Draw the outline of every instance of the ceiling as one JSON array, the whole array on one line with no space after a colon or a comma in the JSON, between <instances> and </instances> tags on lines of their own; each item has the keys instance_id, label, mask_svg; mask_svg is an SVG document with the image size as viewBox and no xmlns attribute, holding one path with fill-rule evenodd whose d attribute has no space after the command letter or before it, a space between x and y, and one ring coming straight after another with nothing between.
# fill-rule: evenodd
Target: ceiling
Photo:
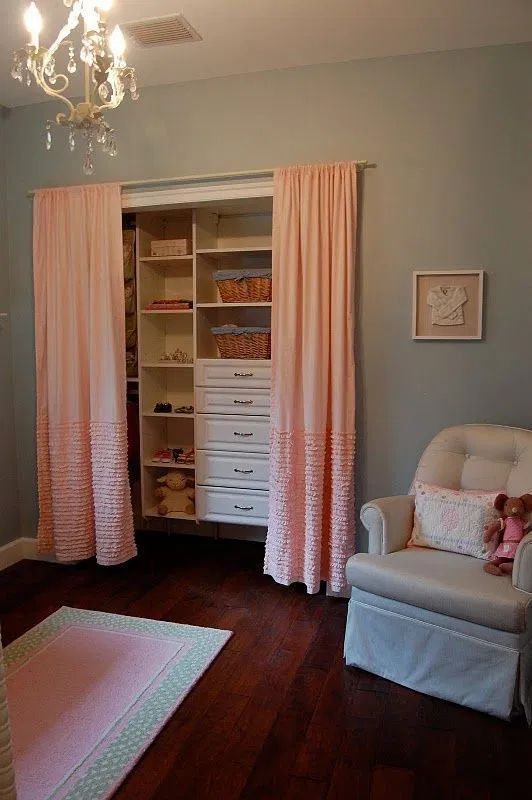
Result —
<instances>
[{"instance_id":1,"label":"ceiling","mask_svg":"<svg viewBox=\"0 0 532 800\"><path fill-rule=\"evenodd\" d=\"M137 68L140 86L187 81L250 72L348 60L532 41L532 2L528 0L114 0L112 15L115 22L135 20L181 12L201 35L204 41L167 47L144 49L129 45L128 61ZM26 42L21 15L30 0L0 0L2 24L0 31L0 104L14 106L43 101L42 92L26 89L10 77L12 50ZM46 23L41 37L45 44L57 33L67 13L62 0L36 0Z\"/></svg>"}]
</instances>

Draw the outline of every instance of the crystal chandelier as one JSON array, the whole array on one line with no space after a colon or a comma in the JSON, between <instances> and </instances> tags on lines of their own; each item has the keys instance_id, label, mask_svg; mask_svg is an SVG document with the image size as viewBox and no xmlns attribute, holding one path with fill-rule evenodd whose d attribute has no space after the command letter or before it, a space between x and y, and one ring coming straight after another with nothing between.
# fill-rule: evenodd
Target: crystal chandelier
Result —
<instances>
[{"instance_id":1,"label":"crystal chandelier","mask_svg":"<svg viewBox=\"0 0 532 800\"><path fill-rule=\"evenodd\" d=\"M65 6L70 9L67 20L52 45L47 48L40 45L39 36L42 29L42 17L34 1L24 14L25 26L30 35L30 41L25 47L15 51L12 77L31 86L33 79L46 94L63 102L68 110L57 114L56 122L67 129L70 150L75 151L77 135L81 135L86 143L86 153L83 170L88 176L94 172L93 155L95 143L111 156L117 155L115 132L104 118L104 111L119 107L127 90L134 101L138 98L135 70L127 65L124 58L125 39L118 25L109 33L105 16L112 4L112 0L63 0ZM61 48L69 50L66 71L72 77L78 70L77 56L81 60L84 73L84 99L76 104L64 95L70 84L70 77L57 71L56 60ZM52 144L52 121L47 121L45 131L45 147L50 151ZM70 36L78 28L81 41L77 48Z\"/></svg>"}]
</instances>

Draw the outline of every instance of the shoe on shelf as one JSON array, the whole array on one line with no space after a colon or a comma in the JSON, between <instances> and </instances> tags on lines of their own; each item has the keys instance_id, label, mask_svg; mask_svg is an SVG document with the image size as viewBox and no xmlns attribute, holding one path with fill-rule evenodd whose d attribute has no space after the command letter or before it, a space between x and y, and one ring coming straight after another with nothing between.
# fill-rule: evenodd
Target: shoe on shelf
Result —
<instances>
[{"instance_id":1,"label":"shoe on shelf","mask_svg":"<svg viewBox=\"0 0 532 800\"><path fill-rule=\"evenodd\" d=\"M163 449L165 450L161 451L161 455L160 459L161 463L171 463L172 459L172 454L170 450L168 449Z\"/></svg>"},{"instance_id":2,"label":"shoe on shelf","mask_svg":"<svg viewBox=\"0 0 532 800\"><path fill-rule=\"evenodd\" d=\"M184 414L188 414L192 415L194 412L194 407L190 405L185 405L179 407L175 409L175 413Z\"/></svg>"},{"instance_id":3,"label":"shoe on shelf","mask_svg":"<svg viewBox=\"0 0 532 800\"><path fill-rule=\"evenodd\" d=\"M179 463L180 456L181 456L183 452L183 448L173 448L172 450L172 454L174 462Z\"/></svg>"},{"instance_id":4,"label":"shoe on shelf","mask_svg":"<svg viewBox=\"0 0 532 800\"><path fill-rule=\"evenodd\" d=\"M185 448L181 450L177 459L177 463L184 464L193 464L195 459L194 452L194 448Z\"/></svg>"},{"instance_id":5,"label":"shoe on shelf","mask_svg":"<svg viewBox=\"0 0 532 800\"><path fill-rule=\"evenodd\" d=\"M172 413L172 405L171 403L161 402L157 402L154 408L154 413Z\"/></svg>"}]
</instances>

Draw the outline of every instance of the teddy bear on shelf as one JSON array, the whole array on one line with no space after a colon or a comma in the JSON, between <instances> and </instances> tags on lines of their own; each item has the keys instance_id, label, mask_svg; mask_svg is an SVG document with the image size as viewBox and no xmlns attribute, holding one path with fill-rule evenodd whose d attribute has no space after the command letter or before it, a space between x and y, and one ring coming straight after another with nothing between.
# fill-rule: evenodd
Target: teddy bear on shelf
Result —
<instances>
[{"instance_id":1,"label":"teddy bear on shelf","mask_svg":"<svg viewBox=\"0 0 532 800\"><path fill-rule=\"evenodd\" d=\"M195 502L194 504L195 492L193 486L193 481L183 472L179 470L174 470L157 479L157 482L162 485L156 488L154 494L156 499L158 500L157 511L159 515L165 516L170 513L183 513L191 516L195 514Z\"/></svg>"},{"instance_id":2,"label":"teddy bear on shelf","mask_svg":"<svg viewBox=\"0 0 532 800\"><path fill-rule=\"evenodd\" d=\"M500 518L486 527L484 538L485 543L492 543L493 550L489 563L485 564L484 570L490 574L499 576L505 574L511 574L513 567L513 563L519 544L531 527L527 519L528 514L532 511L532 494L525 494L520 497L509 497L501 492L494 501L494 507L500 513Z\"/></svg>"}]
</instances>

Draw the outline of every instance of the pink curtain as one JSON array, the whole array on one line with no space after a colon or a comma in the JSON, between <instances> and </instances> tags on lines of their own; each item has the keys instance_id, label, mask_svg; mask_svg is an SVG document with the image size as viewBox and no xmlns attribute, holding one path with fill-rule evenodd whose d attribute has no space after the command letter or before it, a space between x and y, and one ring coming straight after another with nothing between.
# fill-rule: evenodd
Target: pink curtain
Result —
<instances>
[{"instance_id":1,"label":"pink curtain","mask_svg":"<svg viewBox=\"0 0 532 800\"><path fill-rule=\"evenodd\" d=\"M54 552L59 561L71 561L96 556L99 564L108 565L121 563L136 555L127 467L126 391L123 272L120 186L108 184L37 191L34 202L34 269L37 399L37 455L40 516L38 534L40 552Z\"/></svg>"},{"instance_id":2,"label":"pink curtain","mask_svg":"<svg viewBox=\"0 0 532 800\"><path fill-rule=\"evenodd\" d=\"M305 583L310 594L319 591L321 579L329 582L331 590L341 592L345 587L345 561L354 551L354 447L355 441L354 354L354 262L356 219L356 167L353 162L277 169L274 180L273 259L271 459L269 524L264 571L284 586L296 581Z\"/></svg>"}]
</instances>

